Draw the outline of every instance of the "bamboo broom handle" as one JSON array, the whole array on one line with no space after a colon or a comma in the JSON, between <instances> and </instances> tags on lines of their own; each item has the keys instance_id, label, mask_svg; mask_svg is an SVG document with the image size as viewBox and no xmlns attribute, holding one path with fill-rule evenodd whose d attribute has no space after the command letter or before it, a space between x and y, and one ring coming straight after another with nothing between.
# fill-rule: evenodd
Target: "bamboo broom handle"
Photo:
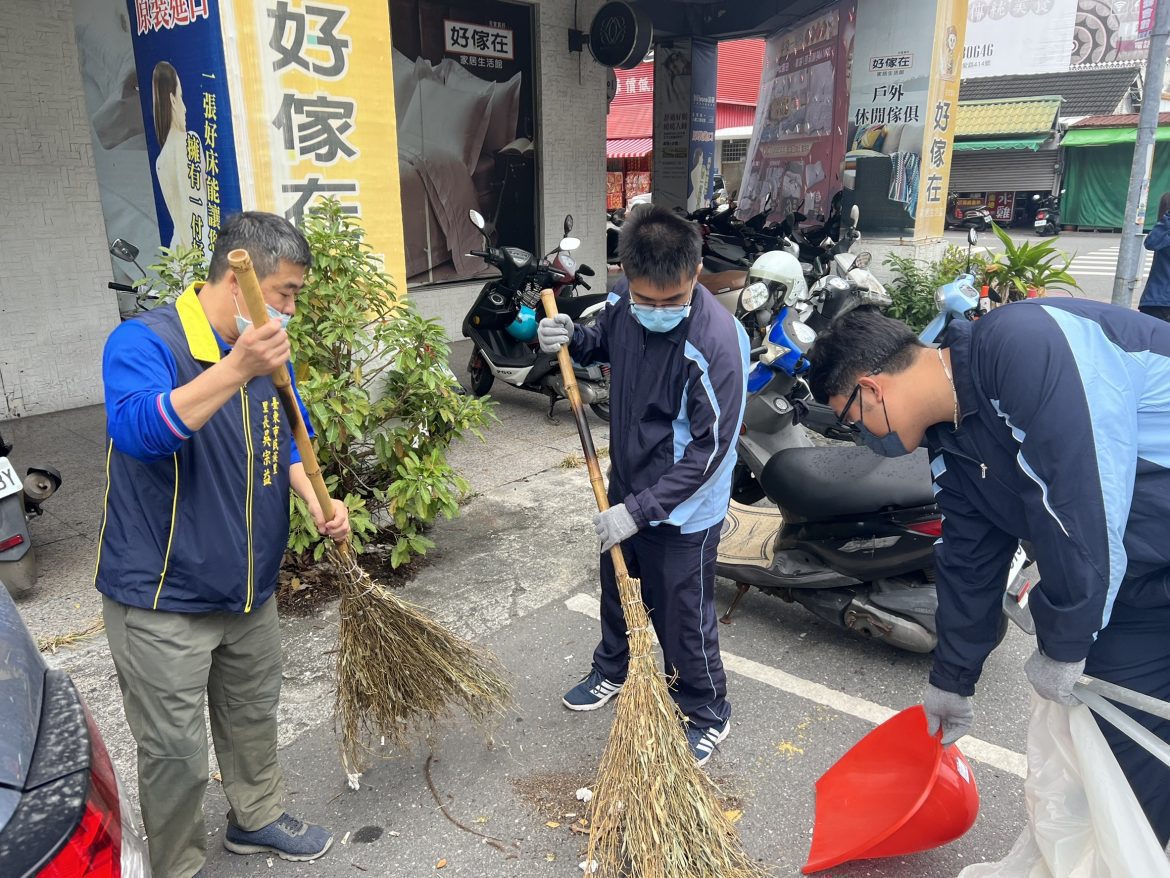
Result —
<instances>
[{"instance_id":1,"label":"bamboo broom handle","mask_svg":"<svg viewBox=\"0 0 1170 878\"><path fill-rule=\"evenodd\" d=\"M275 370L271 375L292 430L303 465L324 516L331 517L333 508L331 499L320 470L318 461L293 390L288 369L282 366ZM228 260L240 286L253 324L257 328L267 323L269 319L261 290L249 253L242 248L229 252ZM348 542L338 545L344 556L348 551Z\"/></svg>"},{"instance_id":2,"label":"bamboo broom handle","mask_svg":"<svg viewBox=\"0 0 1170 878\"><path fill-rule=\"evenodd\" d=\"M606 512L610 507L596 452L575 376L572 359L567 345L563 345L558 352L559 365L578 431L589 474L590 481L599 511ZM629 576L620 544L609 549L617 576ZM551 289L544 289L541 298L546 316L551 318L558 314L555 295Z\"/></svg>"}]
</instances>

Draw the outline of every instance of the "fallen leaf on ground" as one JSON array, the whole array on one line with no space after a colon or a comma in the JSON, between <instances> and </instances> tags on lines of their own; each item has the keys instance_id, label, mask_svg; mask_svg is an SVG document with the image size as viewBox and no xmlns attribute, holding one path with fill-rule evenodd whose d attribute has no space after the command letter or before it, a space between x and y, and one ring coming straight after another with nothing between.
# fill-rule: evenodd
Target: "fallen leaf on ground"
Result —
<instances>
[{"instance_id":1,"label":"fallen leaf on ground","mask_svg":"<svg viewBox=\"0 0 1170 878\"><path fill-rule=\"evenodd\" d=\"M546 827L554 829L559 827L561 824L557 821L553 821L551 820L546 822Z\"/></svg>"},{"instance_id":2,"label":"fallen leaf on ground","mask_svg":"<svg viewBox=\"0 0 1170 878\"><path fill-rule=\"evenodd\" d=\"M556 859L556 854L553 852L546 852L544 859L548 862L554 862Z\"/></svg>"},{"instance_id":3,"label":"fallen leaf on ground","mask_svg":"<svg viewBox=\"0 0 1170 878\"><path fill-rule=\"evenodd\" d=\"M447 865L447 860L444 858L440 858L434 867L437 869L444 869Z\"/></svg>"},{"instance_id":4,"label":"fallen leaf on ground","mask_svg":"<svg viewBox=\"0 0 1170 878\"><path fill-rule=\"evenodd\" d=\"M723 812L728 821L732 823L736 823L743 817L743 811L739 809L730 809Z\"/></svg>"}]
</instances>

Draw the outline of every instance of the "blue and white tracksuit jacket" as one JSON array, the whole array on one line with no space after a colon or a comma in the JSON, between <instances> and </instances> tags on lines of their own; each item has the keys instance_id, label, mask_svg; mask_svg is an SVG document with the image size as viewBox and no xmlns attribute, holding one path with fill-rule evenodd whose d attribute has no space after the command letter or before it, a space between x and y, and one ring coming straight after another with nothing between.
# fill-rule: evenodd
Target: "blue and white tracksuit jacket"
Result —
<instances>
[{"instance_id":1,"label":"blue and white tracksuit jacket","mask_svg":"<svg viewBox=\"0 0 1170 878\"><path fill-rule=\"evenodd\" d=\"M971 695L985 660L996 642L1006 573L1018 538L1031 541L1043 581L1029 599L1041 652L1059 662L1083 660L1117 604L1142 609L1170 607L1170 324L1129 310L1084 300L1045 300L1004 306L975 323L954 323L947 335L961 417L959 429L940 424L928 431L936 493L945 522L937 549L939 642L930 681L944 690Z\"/></svg>"},{"instance_id":2,"label":"blue and white tracksuit jacket","mask_svg":"<svg viewBox=\"0 0 1170 878\"><path fill-rule=\"evenodd\" d=\"M750 345L743 327L701 284L695 289L689 318L668 333L647 332L633 316L627 292L618 287L594 327L575 327L569 351L578 363L607 362L611 363L611 469L609 495L612 503L623 502L639 528L666 524L678 526L682 533L697 533L723 521L727 513L738 436L744 410Z\"/></svg>"}]
</instances>

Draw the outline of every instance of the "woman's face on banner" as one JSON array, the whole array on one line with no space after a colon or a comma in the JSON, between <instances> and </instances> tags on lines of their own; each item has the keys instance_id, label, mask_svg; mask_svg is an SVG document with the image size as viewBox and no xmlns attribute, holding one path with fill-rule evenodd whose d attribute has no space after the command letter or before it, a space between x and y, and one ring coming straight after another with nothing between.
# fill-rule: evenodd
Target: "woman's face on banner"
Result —
<instances>
[{"instance_id":1,"label":"woman's face on banner","mask_svg":"<svg viewBox=\"0 0 1170 878\"><path fill-rule=\"evenodd\" d=\"M181 81L177 81L175 93L171 96L172 115L171 126L173 130L186 131L186 109L182 94L182 88Z\"/></svg>"}]
</instances>

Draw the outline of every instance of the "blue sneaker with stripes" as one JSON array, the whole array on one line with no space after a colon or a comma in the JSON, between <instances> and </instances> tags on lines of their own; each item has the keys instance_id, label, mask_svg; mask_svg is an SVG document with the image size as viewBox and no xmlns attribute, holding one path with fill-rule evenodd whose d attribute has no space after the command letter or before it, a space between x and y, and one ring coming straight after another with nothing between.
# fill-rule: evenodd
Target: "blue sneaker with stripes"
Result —
<instances>
[{"instance_id":1,"label":"blue sneaker with stripes","mask_svg":"<svg viewBox=\"0 0 1170 878\"><path fill-rule=\"evenodd\" d=\"M621 691L623 684L611 682L605 678L596 669L592 669L587 676L563 697L563 703L568 709L576 711L590 711L600 708Z\"/></svg>"},{"instance_id":2,"label":"blue sneaker with stripes","mask_svg":"<svg viewBox=\"0 0 1170 878\"><path fill-rule=\"evenodd\" d=\"M696 760L698 766L703 767L710 758L717 746L728 736L730 729L730 720L726 719L722 725L706 728L699 728L688 726L686 732L691 751Z\"/></svg>"}]
</instances>

